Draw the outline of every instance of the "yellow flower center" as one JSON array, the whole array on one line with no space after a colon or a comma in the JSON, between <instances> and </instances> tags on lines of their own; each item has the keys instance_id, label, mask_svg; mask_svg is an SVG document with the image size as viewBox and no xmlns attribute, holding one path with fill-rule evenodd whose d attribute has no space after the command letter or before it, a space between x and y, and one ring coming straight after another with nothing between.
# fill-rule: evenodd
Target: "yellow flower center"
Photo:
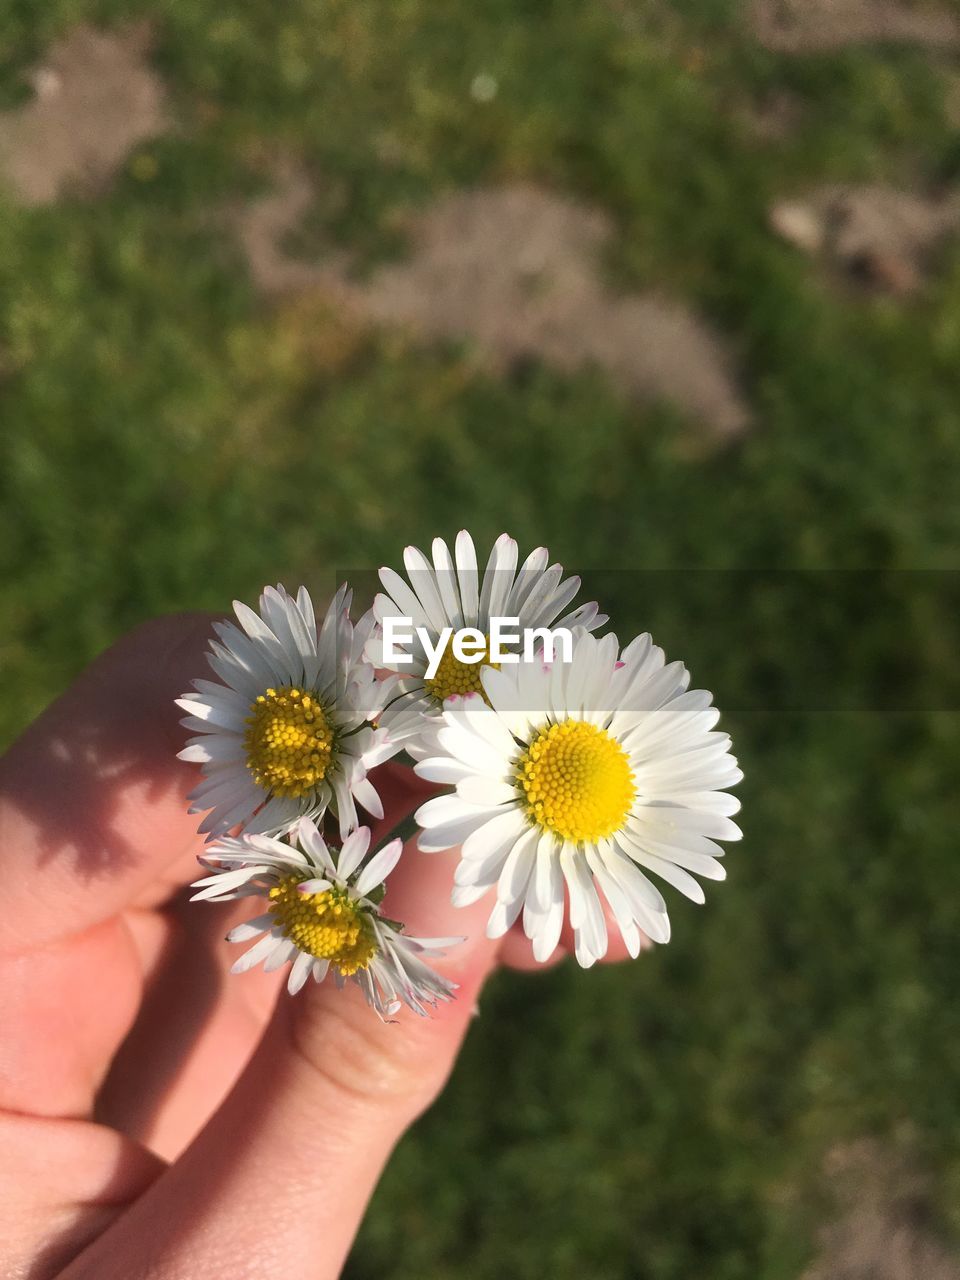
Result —
<instances>
[{"instance_id":1,"label":"yellow flower center","mask_svg":"<svg viewBox=\"0 0 960 1280\"><path fill-rule=\"evenodd\" d=\"M305 894L298 890L299 878L295 875L282 878L278 885L270 889L270 911L277 919L285 934L300 950L320 959L328 959L345 977L367 968L377 949L376 939L367 913L360 911L345 890L335 887L321 893Z\"/></svg>"},{"instance_id":2,"label":"yellow flower center","mask_svg":"<svg viewBox=\"0 0 960 1280\"><path fill-rule=\"evenodd\" d=\"M455 694L480 693L487 702L480 675L485 665L500 670L500 663L488 662L489 640L487 637L483 650L478 650L479 660L473 663L464 663L453 654L452 637L440 658L435 677L425 680L427 691L437 703L442 704L445 699Z\"/></svg>"},{"instance_id":3,"label":"yellow flower center","mask_svg":"<svg viewBox=\"0 0 960 1280\"><path fill-rule=\"evenodd\" d=\"M620 744L605 731L591 723L569 719L543 727L517 762L516 778L530 818L541 827L570 842L592 842L610 835L621 827L636 794L633 775L627 756Z\"/></svg>"},{"instance_id":4,"label":"yellow flower center","mask_svg":"<svg viewBox=\"0 0 960 1280\"><path fill-rule=\"evenodd\" d=\"M244 742L247 754L247 766L257 784L276 795L297 798L313 790L323 779L331 761L334 733L315 695L290 686L270 688L251 705Z\"/></svg>"}]
</instances>

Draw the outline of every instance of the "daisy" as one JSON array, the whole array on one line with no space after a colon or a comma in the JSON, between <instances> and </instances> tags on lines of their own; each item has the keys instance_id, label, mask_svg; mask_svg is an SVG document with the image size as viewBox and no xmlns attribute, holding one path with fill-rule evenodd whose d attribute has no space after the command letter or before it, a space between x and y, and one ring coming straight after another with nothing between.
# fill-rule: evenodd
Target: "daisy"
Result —
<instances>
[{"instance_id":1,"label":"daisy","mask_svg":"<svg viewBox=\"0 0 960 1280\"><path fill-rule=\"evenodd\" d=\"M564 579L561 565L550 565L547 548L535 548L518 569L518 543L504 532L495 542L480 580L475 544L465 529L457 535L453 557L444 539L435 538L432 545L433 563L418 549L410 545L403 552L409 583L395 570L385 566L378 571L384 592L377 595L372 609L378 625L387 617L410 618L414 628L423 627L434 646L443 629L477 628L490 644L490 618L518 618L520 632L534 627L598 628L608 621L593 601L564 613L581 586L577 576ZM420 754L422 732L440 715L444 700L453 694L484 693L481 674L492 665L484 656L472 665L458 660L448 644L433 678L427 678L428 655L418 638L404 649L413 661L404 664L385 661L379 629L373 633L366 653L377 667L397 673L389 685L388 704L380 720L413 756Z\"/></svg>"},{"instance_id":2,"label":"daisy","mask_svg":"<svg viewBox=\"0 0 960 1280\"><path fill-rule=\"evenodd\" d=\"M450 1000L456 985L438 975L423 958L443 956L445 948L463 940L459 938L420 939L404 935L402 925L383 916L379 906L385 891L385 881L401 857L402 841L397 839L385 845L364 863L371 837L369 828L358 828L347 837L338 853L328 847L312 819L302 818L296 828L296 843L261 835L219 838L199 860L214 873L195 882L193 900L223 901L253 895L267 900L267 912L230 930L227 941L259 940L235 962L230 972L242 973L261 962L268 973L292 961L286 989L294 995L311 975L319 984L331 971L338 988L350 979L360 986L369 1004L384 1018L397 1012L403 1002L422 1016L440 1000Z\"/></svg>"},{"instance_id":3,"label":"daisy","mask_svg":"<svg viewBox=\"0 0 960 1280\"><path fill-rule=\"evenodd\" d=\"M380 799L366 773L396 752L385 732L368 724L379 709L384 689L363 653L373 622L365 619L355 629L349 615L352 594L344 584L331 603L319 631L309 593L301 586L295 600L280 586L263 590L258 614L241 602L233 602L239 628L230 621L213 624L219 641L212 641L208 661L222 683L200 680L177 703L188 715L181 723L195 733L178 757L201 765L204 779L189 795L191 813L208 811L198 830L218 836L239 824L252 834L282 832L302 816L320 817L329 805L339 818L341 837L357 825L357 802L376 818L383 817Z\"/></svg>"},{"instance_id":4,"label":"daisy","mask_svg":"<svg viewBox=\"0 0 960 1280\"><path fill-rule=\"evenodd\" d=\"M742 779L725 733L713 731L719 715L707 691L688 691L689 674L680 662L665 664L663 651L642 634L618 654L617 637L576 633L571 663L524 663L483 672L484 699L473 693L445 703L433 735L433 751L414 766L421 777L454 786L454 791L427 801L416 813L422 851L442 850L463 844L453 892L454 905L467 906L495 887L496 900L488 921L487 936L502 936L521 914L536 959L544 962L558 945L567 897L578 962L587 968L606 953L608 942L601 892L633 957L640 953L642 931L657 943L670 940L669 922L664 898L645 872L651 872L698 903L705 897L692 872L709 879L724 879L719 840L738 840L742 834L730 818L741 806L723 790Z\"/></svg>"}]
</instances>

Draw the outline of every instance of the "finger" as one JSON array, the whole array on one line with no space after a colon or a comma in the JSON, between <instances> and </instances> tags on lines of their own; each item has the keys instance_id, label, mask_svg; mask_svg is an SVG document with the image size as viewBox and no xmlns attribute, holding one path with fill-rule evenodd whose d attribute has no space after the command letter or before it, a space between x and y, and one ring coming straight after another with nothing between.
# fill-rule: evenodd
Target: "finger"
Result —
<instances>
[{"instance_id":1,"label":"finger","mask_svg":"<svg viewBox=\"0 0 960 1280\"><path fill-rule=\"evenodd\" d=\"M180 1160L65 1274L72 1279L151 1273L172 1280L200 1275L255 1274L266 1279L300 1273L321 1280L338 1275L370 1194L398 1137L441 1089L470 1020L480 985L495 962L498 944L485 937L486 906L453 909L448 901L457 854L420 854L411 841L393 877L385 911L406 921L412 934L469 934L470 938L436 966L460 985L455 1002L440 1007L435 1017L422 1020L405 1009L393 1024L382 1025L351 984L341 993L328 982L308 985L296 998L282 997L261 1046L222 1108ZM178 1231L157 1236L152 1224L177 1221Z\"/></svg>"},{"instance_id":2,"label":"finger","mask_svg":"<svg viewBox=\"0 0 960 1280\"><path fill-rule=\"evenodd\" d=\"M178 1157L230 1091L266 1026L286 974L255 969L240 981L231 980L228 971L235 957L223 943L231 927L249 917L249 904L240 901L199 909L180 894L163 913L134 913L128 918L131 928L150 931L145 941L153 967L136 1021L120 1048L97 1098L96 1115L168 1160ZM435 790L417 778L410 769L388 762L371 776L384 804L384 817L377 825L382 839Z\"/></svg>"},{"instance_id":3,"label":"finger","mask_svg":"<svg viewBox=\"0 0 960 1280\"><path fill-rule=\"evenodd\" d=\"M136 629L86 669L71 688L35 722L0 761L0 857L4 877L5 925L0 947L5 952L34 948L92 928L149 893L153 894L193 872L193 857L200 847L195 818L187 814L184 798L195 777L192 768L175 758L184 737L174 700L204 667L203 655L212 622L207 616L183 615L158 619Z\"/></svg>"},{"instance_id":4,"label":"finger","mask_svg":"<svg viewBox=\"0 0 960 1280\"><path fill-rule=\"evenodd\" d=\"M94 1118L119 1130L167 1160L176 1158L220 1104L242 1070L268 1022L283 975L256 972L249 982L230 981L228 971L232 958L224 944L224 934L248 914L243 903L220 904L202 912L186 900L188 891L181 893L164 913L143 913L162 928L162 946L144 990L137 1018L118 1050L96 1098Z\"/></svg>"},{"instance_id":5,"label":"finger","mask_svg":"<svg viewBox=\"0 0 960 1280\"><path fill-rule=\"evenodd\" d=\"M93 664L0 760L0 863L4 884L4 928L0 943L0 1025L17 1027L17 1037L9 1039L0 1074L0 1107L52 1116L86 1115L108 1060L136 1014L143 983L138 946L119 910L137 901L166 896L172 883L191 874L200 842L183 800L192 774L175 756L180 733L173 699L202 659L210 622L203 616L165 618L139 628Z\"/></svg>"},{"instance_id":6,"label":"finger","mask_svg":"<svg viewBox=\"0 0 960 1280\"><path fill-rule=\"evenodd\" d=\"M0 1140L5 1158L0 1163L0 1203L3 1221L0 1237L0 1274L7 1278L22 1277L39 1280L60 1275L61 1268L107 1226L126 1204L140 1195L162 1170L164 1164L114 1131L85 1122L57 1119L42 1120L13 1114L0 1116Z\"/></svg>"}]
</instances>

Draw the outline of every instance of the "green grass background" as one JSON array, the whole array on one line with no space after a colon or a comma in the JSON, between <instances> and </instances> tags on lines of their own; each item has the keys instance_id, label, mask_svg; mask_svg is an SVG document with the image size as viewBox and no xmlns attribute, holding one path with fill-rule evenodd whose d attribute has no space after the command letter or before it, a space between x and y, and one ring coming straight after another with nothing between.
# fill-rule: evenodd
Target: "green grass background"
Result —
<instances>
[{"instance_id":1,"label":"green grass background","mask_svg":"<svg viewBox=\"0 0 960 1280\"><path fill-rule=\"evenodd\" d=\"M743 764L744 839L704 908L674 901L675 941L626 969L497 978L444 1099L398 1150L348 1267L351 1278L590 1280L786 1280L801 1273L826 1208L820 1161L833 1144L871 1133L932 1171L935 1229L960 1238L960 1034L956 772L956 622L938 578L928 599L902 571L951 569L957 564L960 403L960 249L948 245L923 295L903 302L832 287L766 225L772 198L825 180L879 181L933 188L960 178L960 143L947 106L958 68L945 56L878 47L791 59L759 48L733 0L694 0L675 8L633 0L447 0L320 0L130 3L113 0L0 0L0 103L22 101L22 70L73 23L151 16L177 130L140 147L107 195L29 211L0 195L0 737L9 740L101 649L135 622L160 611L222 607L272 581L330 586L333 568L398 563L402 546L468 525L483 548L505 528L528 548L541 542L600 594L623 637L647 629L716 693ZM256 295L235 241L213 214L264 189L264 157L286 148L345 193L305 230L350 245L366 263L398 252L396 213L459 186L524 178L552 185L609 209L618 230L605 268L618 289L658 287L688 299L728 335L756 423L751 435L725 452L690 448L697 427L667 405L638 409L596 373L565 377L535 365L503 380L479 375L463 350L425 351L398 337L353 331L316 300L267 305ZM749 117L773 92L793 94L802 123L784 140L760 140ZM498 97L481 106L468 93L478 71L498 78ZM775 579L719 571L783 570Z\"/></svg>"}]
</instances>

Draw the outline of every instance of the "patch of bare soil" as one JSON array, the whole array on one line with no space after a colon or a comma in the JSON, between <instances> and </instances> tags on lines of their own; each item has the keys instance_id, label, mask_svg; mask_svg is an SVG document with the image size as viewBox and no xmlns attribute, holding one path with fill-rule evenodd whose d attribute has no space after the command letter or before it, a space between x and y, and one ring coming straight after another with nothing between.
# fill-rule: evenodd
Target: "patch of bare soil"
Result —
<instances>
[{"instance_id":1,"label":"patch of bare soil","mask_svg":"<svg viewBox=\"0 0 960 1280\"><path fill-rule=\"evenodd\" d=\"M873 1141L864 1140L833 1149L825 1163L825 1172L837 1199L838 1218L820 1232L820 1256L800 1280L960 1280L960 1260L939 1241L929 1225L929 1189L924 1178Z\"/></svg>"},{"instance_id":2,"label":"patch of bare soil","mask_svg":"<svg viewBox=\"0 0 960 1280\"><path fill-rule=\"evenodd\" d=\"M117 32L101 32L87 26L77 27L49 50L46 60L30 74L35 97L18 109L0 115L0 171L24 204L46 204L71 189L90 192L102 189L136 143L159 132L165 127L163 85L145 61L150 42L149 27L140 23Z\"/></svg>"},{"instance_id":3,"label":"patch of bare soil","mask_svg":"<svg viewBox=\"0 0 960 1280\"><path fill-rule=\"evenodd\" d=\"M770 218L773 229L801 250L818 259L849 280L894 294L907 294L918 288L931 271L939 244L960 226L960 196L931 197L879 186L856 186L828 185L800 199L780 202L771 209Z\"/></svg>"},{"instance_id":4,"label":"patch of bare soil","mask_svg":"<svg viewBox=\"0 0 960 1280\"><path fill-rule=\"evenodd\" d=\"M294 165L283 162L275 169L275 188L262 198L241 209L235 219L236 230L255 283L262 292L270 294L297 294L324 287L337 292L350 291L347 285L348 260L345 254L327 255L321 263L313 263L290 255L284 248L287 237L295 232L314 200L315 192L310 178Z\"/></svg>"},{"instance_id":5,"label":"patch of bare soil","mask_svg":"<svg viewBox=\"0 0 960 1280\"><path fill-rule=\"evenodd\" d=\"M801 53L832 50L851 45L870 43L906 43L929 47L954 47L960 44L960 18L944 9L900 0L756 0L753 10L754 29L759 40L768 48L789 53Z\"/></svg>"},{"instance_id":6,"label":"patch of bare soil","mask_svg":"<svg viewBox=\"0 0 960 1280\"><path fill-rule=\"evenodd\" d=\"M325 287L376 324L406 327L423 339L472 341L479 361L500 372L526 357L537 357L564 371L594 365L606 370L617 384L639 398L669 400L702 421L715 437L735 436L745 428L749 415L734 383L725 347L711 329L679 302L654 294L616 295L598 277L599 255L613 231L606 214L527 184L455 193L409 221L411 252L407 261L379 268L362 282L351 281L343 257L312 266L286 257L280 244L309 204L309 184L294 172L287 172L278 191L245 211L239 231L256 282L269 293Z\"/></svg>"}]
</instances>

